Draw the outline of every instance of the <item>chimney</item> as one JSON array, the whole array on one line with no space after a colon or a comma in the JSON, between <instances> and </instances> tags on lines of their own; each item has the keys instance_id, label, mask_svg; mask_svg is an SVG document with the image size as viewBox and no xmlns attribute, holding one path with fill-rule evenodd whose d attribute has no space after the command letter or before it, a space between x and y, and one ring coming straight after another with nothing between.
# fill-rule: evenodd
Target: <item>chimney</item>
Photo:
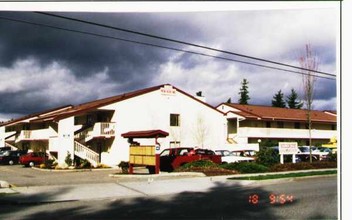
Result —
<instances>
[{"instance_id":1,"label":"chimney","mask_svg":"<svg viewBox=\"0 0 352 220\"><path fill-rule=\"evenodd\" d=\"M202 91L198 91L196 94L196 98L203 102L206 102L206 98L202 95Z\"/></svg>"}]
</instances>

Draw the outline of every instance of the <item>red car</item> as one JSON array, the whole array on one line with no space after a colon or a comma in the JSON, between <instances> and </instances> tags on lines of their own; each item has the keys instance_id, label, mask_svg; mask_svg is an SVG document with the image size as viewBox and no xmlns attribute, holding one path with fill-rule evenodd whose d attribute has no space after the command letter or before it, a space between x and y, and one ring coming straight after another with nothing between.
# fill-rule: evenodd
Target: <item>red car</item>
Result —
<instances>
[{"instance_id":1,"label":"red car","mask_svg":"<svg viewBox=\"0 0 352 220\"><path fill-rule=\"evenodd\" d=\"M187 163L199 160L210 160L215 163L220 164L221 164L222 160L221 159L221 155L216 155L214 151L206 149L200 149L188 148L184 147L182 148L171 148L163 150L160 155L160 170L170 172L179 167Z\"/></svg>"},{"instance_id":2,"label":"red car","mask_svg":"<svg viewBox=\"0 0 352 220\"><path fill-rule=\"evenodd\" d=\"M25 166L32 166L44 163L47 159L48 161L49 155L47 153L43 152L31 152L25 155L20 156L19 161L19 163Z\"/></svg>"}]
</instances>

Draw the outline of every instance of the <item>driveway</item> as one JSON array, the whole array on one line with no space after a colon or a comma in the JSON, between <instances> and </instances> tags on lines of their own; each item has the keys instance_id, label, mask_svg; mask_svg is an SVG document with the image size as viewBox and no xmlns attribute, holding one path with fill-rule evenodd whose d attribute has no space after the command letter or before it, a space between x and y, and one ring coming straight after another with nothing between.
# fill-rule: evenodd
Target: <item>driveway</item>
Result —
<instances>
[{"instance_id":1,"label":"driveway","mask_svg":"<svg viewBox=\"0 0 352 220\"><path fill-rule=\"evenodd\" d=\"M45 171L21 166L23 165L17 165L9 166L5 165L0 167L0 180L6 181L10 184L14 185L18 187L27 186L34 186L57 185L79 184L100 183L109 183L116 182L116 179L110 177L109 174L113 174L118 172L117 169L86 170L76 171Z\"/></svg>"}]
</instances>

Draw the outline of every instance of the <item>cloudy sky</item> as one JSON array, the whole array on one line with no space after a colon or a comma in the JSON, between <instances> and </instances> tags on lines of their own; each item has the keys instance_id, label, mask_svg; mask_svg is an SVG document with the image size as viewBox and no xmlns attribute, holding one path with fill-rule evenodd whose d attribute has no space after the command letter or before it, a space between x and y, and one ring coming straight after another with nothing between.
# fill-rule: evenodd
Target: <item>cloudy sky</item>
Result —
<instances>
[{"instance_id":1,"label":"cloudy sky","mask_svg":"<svg viewBox=\"0 0 352 220\"><path fill-rule=\"evenodd\" d=\"M26 9L13 7L0 7L0 75L0 121L69 104L77 104L165 83L169 83L191 94L202 91L208 102L215 106L231 98L234 103L240 98L238 94L243 78L249 81L249 104L270 105L274 95L280 90L287 96L293 87L299 95L303 95L302 74L260 67L227 60L184 52L188 51L286 69L299 72L299 70L243 58L236 56L124 32L35 13L33 8ZM116 4L98 12L95 7L84 7L86 12L70 11L57 7L50 13L154 35L268 60L299 66L299 57L303 55L306 44L310 44L319 61L319 71L337 75L339 66L337 55L339 32L339 3L324 3L320 2L307 4L302 2L302 5L285 3L284 7L271 3L262 7L260 3L247 5L234 3L229 6L225 4L221 10L203 3L175 10L166 5L159 6L160 11L144 10L137 4L130 7L139 11L124 11ZM337 100L337 80L317 77L313 107L318 110L336 110ZM123 41L118 38L183 50L183 52L173 50ZM52 6L47 6L48 10L53 10Z\"/></svg>"}]
</instances>

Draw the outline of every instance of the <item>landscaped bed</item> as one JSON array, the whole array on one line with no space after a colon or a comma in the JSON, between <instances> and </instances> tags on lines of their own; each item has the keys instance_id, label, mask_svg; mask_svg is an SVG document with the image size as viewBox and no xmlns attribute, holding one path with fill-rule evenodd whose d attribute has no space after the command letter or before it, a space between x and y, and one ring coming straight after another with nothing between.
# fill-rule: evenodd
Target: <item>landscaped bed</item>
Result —
<instances>
[{"instance_id":1,"label":"landscaped bed","mask_svg":"<svg viewBox=\"0 0 352 220\"><path fill-rule=\"evenodd\" d=\"M220 165L210 162L212 161L197 161L192 163L186 164L174 171L177 172L202 172L207 176L230 175L235 174L258 173L262 173L277 172L288 171L307 170L318 169L337 168L337 161L318 161L310 163L309 162L291 163L279 164L275 164L270 166L266 166L253 162L248 162L225 164Z\"/></svg>"}]
</instances>

